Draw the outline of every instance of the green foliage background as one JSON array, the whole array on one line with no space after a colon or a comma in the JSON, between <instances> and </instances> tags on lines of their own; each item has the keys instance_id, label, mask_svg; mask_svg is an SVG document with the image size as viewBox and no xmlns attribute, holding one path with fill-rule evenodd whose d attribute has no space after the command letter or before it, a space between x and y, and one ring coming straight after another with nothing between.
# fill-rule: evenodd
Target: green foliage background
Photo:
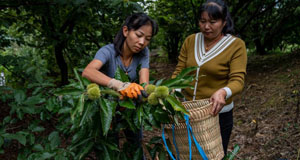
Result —
<instances>
[{"instance_id":1,"label":"green foliage background","mask_svg":"<svg viewBox=\"0 0 300 160\"><path fill-rule=\"evenodd\" d=\"M83 103L85 95L82 87L87 84L78 74L74 74L73 69L78 67L79 73L87 65L100 47L112 42L115 35L127 16L136 12L146 12L158 22L160 31L150 44L150 49L159 49L161 53L167 56L170 62L176 62L182 43L188 35L199 32L198 23L198 9L204 0L107 0L2 0L0 4L0 72L5 73L7 86L0 86L0 102L10 107L10 114L2 120L0 131L0 140L1 152L15 140L19 142L22 148L18 159L82 159L92 153L96 153L98 157L107 157L104 159L126 159L124 154L120 152L114 140L100 133L110 134L108 130L108 124L98 124L104 121L98 113L106 113L113 116L114 112L92 107L109 104L106 108L114 108L114 105L104 100ZM230 8L231 15L235 23L236 36L241 37L246 43L249 52L253 54L265 55L279 52L286 53L299 49L300 21L300 2L293 0L249 0L243 1L230 0L226 1ZM145 117L144 128L149 129L159 125L160 121L155 120L155 116L161 117L162 110L148 110L137 108L139 115L129 111L125 117L130 117L134 115L136 119L127 120L125 125L118 128L130 128L137 131L137 124L142 122L142 113L146 113L152 116ZM157 151L162 149L158 139L153 139L150 144L155 144L154 148L149 147L152 158ZM157 86L161 84L167 85L171 83L180 84L179 80L156 81ZM16 130L10 129L23 120L29 121L30 123ZM135 159L139 158L141 150L137 150ZM119 153L117 157L111 156L114 150ZM56 94L60 91L65 93L63 97ZM189 87L183 84L172 87ZM165 101L166 107L171 102ZM164 153L160 152L160 157L162 158Z\"/></svg>"}]
</instances>

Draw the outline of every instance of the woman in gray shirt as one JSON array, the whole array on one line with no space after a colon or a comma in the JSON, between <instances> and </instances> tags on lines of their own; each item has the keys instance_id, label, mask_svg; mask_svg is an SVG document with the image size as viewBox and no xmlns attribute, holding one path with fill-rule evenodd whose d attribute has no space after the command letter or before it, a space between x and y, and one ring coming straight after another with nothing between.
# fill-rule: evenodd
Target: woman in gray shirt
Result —
<instances>
[{"instance_id":1,"label":"woman in gray shirt","mask_svg":"<svg viewBox=\"0 0 300 160\"><path fill-rule=\"evenodd\" d=\"M87 66L83 71L82 76L85 77L91 81L103 86L106 86L120 92L122 96L130 98L136 98L140 95L142 90L145 90L138 84L134 83L138 78L140 84L144 83L149 84L149 51L147 47L152 37L157 34L158 27L155 21L154 21L144 13L137 13L128 17L116 36L113 44L109 44L103 47L96 53L95 57ZM117 68L120 67L129 77L132 83L125 83L118 80L114 79L114 75ZM136 69L141 64L141 68L137 77Z\"/></svg>"},{"instance_id":2,"label":"woman in gray shirt","mask_svg":"<svg viewBox=\"0 0 300 160\"><path fill-rule=\"evenodd\" d=\"M96 54L93 60L87 65L82 74L83 77L85 77L91 81L103 86L106 86L120 92L122 96L130 98L136 98L141 97L141 94L144 89L138 84L135 83L138 79L140 84L144 83L149 84L149 50L147 47L152 37L157 34L158 27L155 21L154 21L144 13L137 13L128 17L114 39L114 43L103 46ZM142 136L142 128L137 134L128 129L123 130L130 145L136 144L140 147ZM120 67L129 77L131 83L125 83L115 79L114 77L117 67ZM123 119L117 114L115 120L120 123ZM137 75L137 68L140 64L141 68ZM118 133L115 134L117 142L118 144ZM145 159L144 155L142 159Z\"/></svg>"}]
</instances>

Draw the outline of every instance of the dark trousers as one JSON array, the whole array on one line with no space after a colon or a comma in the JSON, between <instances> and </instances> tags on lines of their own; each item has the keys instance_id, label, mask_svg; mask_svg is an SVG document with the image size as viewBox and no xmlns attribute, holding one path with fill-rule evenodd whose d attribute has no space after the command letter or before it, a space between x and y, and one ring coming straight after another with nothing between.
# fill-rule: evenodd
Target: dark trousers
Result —
<instances>
[{"instance_id":1,"label":"dark trousers","mask_svg":"<svg viewBox=\"0 0 300 160\"><path fill-rule=\"evenodd\" d=\"M223 113L220 113L219 116L219 121L221 132L222 142L225 155L226 155L227 151L228 144L230 139L231 131L232 133L233 123L233 114L232 109L231 111Z\"/></svg>"}]
</instances>

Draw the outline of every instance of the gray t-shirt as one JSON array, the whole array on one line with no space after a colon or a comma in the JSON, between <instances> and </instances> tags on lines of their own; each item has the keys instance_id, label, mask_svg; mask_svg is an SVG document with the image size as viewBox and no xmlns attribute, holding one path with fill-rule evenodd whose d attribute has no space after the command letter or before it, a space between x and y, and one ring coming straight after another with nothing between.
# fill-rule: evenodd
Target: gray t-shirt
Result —
<instances>
[{"instance_id":1,"label":"gray t-shirt","mask_svg":"<svg viewBox=\"0 0 300 160\"><path fill-rule=\"evenodd\" d=\"M133 82L137 80L137 74L136 70L139 65L141 65L141 68L149 68L149 50L147 47L139 53L135 54L134 53L133 59L130 65L127 67L124 66L121 60L120 55L116 56L116 53L113 44L108 44L99 49L96 54L94 58L95 59L100 60L103 64L102 68L99 70L103 73L108 76L112 78L114 78L115 73L118 66L119 66L126 74L127 72L131 82Z\"/></svg>"}]
</instances>

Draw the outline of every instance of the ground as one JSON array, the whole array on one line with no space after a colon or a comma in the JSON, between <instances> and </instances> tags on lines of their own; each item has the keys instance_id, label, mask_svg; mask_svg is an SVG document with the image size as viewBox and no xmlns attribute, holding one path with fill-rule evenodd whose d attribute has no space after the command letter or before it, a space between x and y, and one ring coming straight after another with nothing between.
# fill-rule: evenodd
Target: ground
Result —
<instances>
[{"instance_id":1,"label":"ground","mask_svg":"<svg viewBox=\"0 0 300 160\"><path fill-rule=\"evenodd\" d=\"M232 150L234 145L239 145L241 149L236 158L243 160L256 160L260 159L267 160L285 160L299 159L300 149L300 127L299 108L300 95L297 96L297 91L300 92L300 52L294 52L293 54L285 55L257 56L250 56L248 60L247 73L245 87L242 93L235 97L234 118L234 126L229 146L229 151ZM151 64L151 68L158 78L169 77L173 72L175 65L171 64L155 62ZM146 139L153 135L160 135L159 129L146 134Z\"/></svg>"}]
</instances>

